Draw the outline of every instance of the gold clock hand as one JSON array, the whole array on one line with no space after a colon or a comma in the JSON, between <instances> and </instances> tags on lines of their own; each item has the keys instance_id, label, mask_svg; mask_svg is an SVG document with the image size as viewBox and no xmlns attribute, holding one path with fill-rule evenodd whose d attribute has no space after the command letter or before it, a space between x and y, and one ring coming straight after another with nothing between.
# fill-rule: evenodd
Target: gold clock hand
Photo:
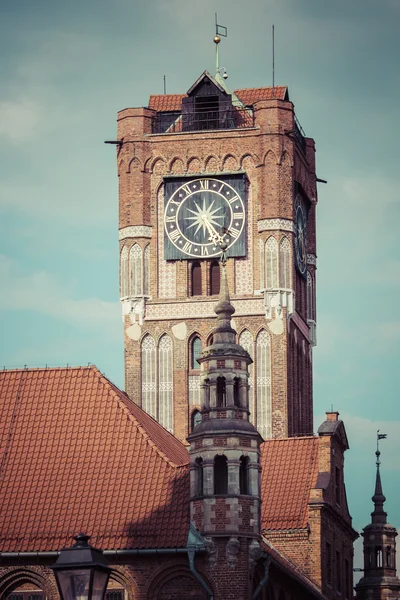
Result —
<instances>
[{"instance_id":1,"label":"gold clock hand","mask_svg":"<svg viewBox=\"0 0 400 600\"><path fill-rule=\"evenodd\" d=\"M208 220L206 215L202 215L202 220L204 221L205 225L209 232L212 240L216 243L222 241L222 238L215 228Z\"/></svg>"}]
</instances>

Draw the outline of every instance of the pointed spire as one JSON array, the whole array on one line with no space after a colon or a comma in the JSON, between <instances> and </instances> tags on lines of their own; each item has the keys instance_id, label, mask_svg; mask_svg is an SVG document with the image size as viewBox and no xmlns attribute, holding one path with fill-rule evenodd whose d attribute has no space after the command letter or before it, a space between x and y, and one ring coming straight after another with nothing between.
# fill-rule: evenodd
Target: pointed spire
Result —
<instances>
[{"instance_id":1,"label":"pointed spire","mask_svg":"<svg viewBox=\"0 0 400 600\"><path fill-rule=\"evenodd\" d=\"M383 493L381 480L380 473L380 461L379 440L386 438L386 434L380 434L378 429L377 436L377 449L375 453L376 455L376 476L375 491L372 500L374 504L374 510L371 514L372 519L372 523L386 523L387 519L387 514L384 510L383 506L386 499Z\"/></svg>"},{"instance_id":2,"label":"pointed spire","mask_svg":"<svg viewBox=\"0 0 400 600\"><path fill-rule=\"evenodd\" d=\"M220 268L220 287L219 300L214 310L218 318L218 324L213 334L214 344L222 342L222 343L226 343L226 342L235 344L235 331L231 326L231 316L235 313L235 309L231 303L230 298L226 270L226 252L227 246L226 242L221 240L220 245L221 249Z\"/></svg>"}]
</instances>

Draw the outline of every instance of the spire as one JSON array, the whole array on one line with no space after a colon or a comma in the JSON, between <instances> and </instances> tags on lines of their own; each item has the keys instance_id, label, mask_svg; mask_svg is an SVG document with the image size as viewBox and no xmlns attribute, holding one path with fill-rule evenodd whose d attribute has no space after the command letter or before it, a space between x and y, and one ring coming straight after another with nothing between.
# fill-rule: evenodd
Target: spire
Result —
<instances>
[{"instance_id":1,"label":"spire","mask_svg":"<svg viewBox=\"0 0 400 600\"><path fill-rule=\"evenodd\" d=\"M230 299L226 270L226 253L227 245L225 241L221 240L220 243L221 250L220 267L220 287L219 300L214 309L218 319L217 326L213 333L213 344L224 343L236 344L236 332L231 326L231 318L235 311Z\"/></svg>"},{"instance_id":2,"label":"spire","mask_svg":"<svg viewBox=\"0 0 400 600\"><path fill-rule=\"evenodd\" d=\"M374 510L371 514L372 519L372 523L386 523L387 518L387 514L384 510L383 506L386 499L383 493L381 480L380 473L380 459L379 440L386 438L387 434L380 434L378 429L377 436L377 449L375 453L376 457L376 476L375 491L372 500L374 504Z\"/></svg>"}]
</instances>

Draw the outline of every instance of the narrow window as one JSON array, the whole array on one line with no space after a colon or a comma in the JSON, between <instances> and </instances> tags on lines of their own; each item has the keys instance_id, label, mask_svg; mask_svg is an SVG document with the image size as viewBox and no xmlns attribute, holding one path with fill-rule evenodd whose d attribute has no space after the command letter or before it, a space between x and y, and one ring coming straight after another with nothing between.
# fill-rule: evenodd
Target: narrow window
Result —
<instances>
[{"instance_id":1,"label":"narrow window","mask_svg":"<svg viewBox=\"0 0 400 600\"><path fill-rule=\"evenodd\" d=\"M197 457L195 463L196 467L196 496L203 496L203 460L200 456L198 459Z\"/></svg>"},{"instance_id":2,"label":"narrow window","mask_svg":"<svg viewBox=\"0 0 400 600\"><path fill-rule=\"evenodd\" d=\"M238 407L240 406L240 397L239 395L240 379L237 377L234 378L233 393L234 405Z\"/></svg>"},{"instance_id":3,"label":"narrow window","mask_svg":"<svg viewBox=\"0 0 400 600\"><path fill-rule=\"evenodd\" d=\"M254 400L254 363L251 363L248 368L249 372L249 377L248 381L249 389L248 394L250 415L250 419L251 423L256 424L256 418ZM239 339L239 343L249 354L251 359L254 361L254 346L253 337L250 331L246 330L241 333Z\"/></svg>"},{"instance_id":4,"label":"narrow window","mask_svg":"<svg viewBox=\"0 0 400 600\"><path fill-rule=\"evenodd\" d=\"M285 236L280 243L279 254L279 271L280 287L286 289L291 289L290 272L290 244L287 238Z\"/></svg>"},{"instance_id":5,"label":"narrow window","mask_svg":"<svg viewBox=\"0 0 400 600\"><path fill-rule=\"evenodd\" d=\"M265 246L265 257L266 279L266 288L271 289L278 288L278 244L276 239L272 236L267 239Z\"/></svg>"},{"instance_id":6,"label":"narrow window","mask_svg":"<svg viewBox=\"0 0 400 600\"><path fill-rule=\"evenodd\" d=\"M247 495L249 492L249 458L244 456L240 457L239 477L240 495Z\"/></svg>"},{"instance_id":7,"label":"narrow window","mask_svg":"<svg viewBox=\"0 0 400 600\"><path fill-rule=\"evenodd\" d=\"M338 592L342 592L342 581L341 562L341 556L339 551L336 551L336 588Z\"/></svg>"},{"instance_id":8,"label":"narrow window","mask_svg":"<svg viewBox=\"0 0 400 600\"><path fill-rule=\"evenodd\" d=\"M191 349L191 369L199 369L200 365L198 361L198 358L200 358L202 352L202 348L201 339L197 336L192 340Z\"/></svg>"},{"instance_id":9,"label":"narrow window","mask_svg":"<svg viewBox=\"0 0 400 600\"><path fill-rule=\"evenodd\" d=\"M382 566L382 549L379 545L375 550L376 558L376 566L377 568L381 568Z\"/></svg>"},{"instance_id":10,"label":"narrow window","mask_svg":"<svg viewBox=\"0 0 400 600\"><path fill-rule=\"evenodd\" d=\"M210 272L210 295L218 295L220 291L220 269L219 262L215 261L211 263Z\"/></svg>"},{"instance_id":11,"label":"narrow window","mask_svg":"<svg viewBox=\"0 0 400 600\"><path fill-rule=\"evenodd\" d=\"M315 320L314 317L314 311L313 306L314 302L313 283L312 275L308 270L307 273L307 316L308 320Z\"/></svg>"},{"instance_id":12,"label":"narrow window","mask_svg":"<svg viewBox=\"0 0 400 600\"><path fill-rule=\"evenodd\" d=\"M142 402L142 408L149 414L156 419L158 418L157 409L156 369L156 348L154 339L150 335L146 335L143 339L141 347L141 356Z\"/></svg>"},{"instance_id":13,"label":"narrow window","mask_svg":"<svg viewBox=\"0 0 400 600\"><path fill-rule=\"evenodd\" d=\"M191 272L191 296L198 296L202 294L202 279L201 266L199 262L192 263Z\"/></svg>"},{"instance_id":14,"label":"narrow window","mask_svg":"<svg viewBox=\"0 0 400 600\"><path fill-rule=\"evenodd\" d=\"M214 494L227 494L228 482L228 467L227 460L226 456L222 455L217 455L214 460Z\"/></svg>"},{"instance_id":15,"label":"narrow window","mask_svg":"<svg viewBox=\"0 0 400 600\"><path fill-rule=\"evenodd\" d=\"M226 405L226 381L224 377L218 377L217 380L217 407L225 407Z\"/></svg>"},{"instance_id":16,"label":"narrow window","mask_svg":"<svg viewBox=\"0 0 400 600\"><path fill-rule=\"evenodd\" d=\"M271 357L270 336L266 330L261 330L257 337L256 344L256 377L257 383L256 387L257 403L257 427L264 438L270 438L272 434L271 411Z\"/></svg>"},{"instance_id":17,"label":"narrow window","mask_svg":"<svg viewBox=\"0 0 400 600\"><path fill-rule=\"evenodd\" d=\"M143 280L143 294L147 296L149 296L150 290L150 244L147 244L144 250L143 269L144 273Z\"/></svg>"},{"instance_id":18,"label":"narrow window","mask_svg":"<svg viewBox=\"0 0 400 600\"><path fill-rule=\"evenodd\" d=\"M159 421L168 431L173 432L173 375L172 352L172 339L167 335L163 335L160 340L159 347Z\"/></svg>"},{"instance_id":19,"label":"narrow window","mask_svg":"<svg viewBox=\"0 0 400 600\"><path fill-rule=\"evenodd\" d=\"M129 294L129 255L128 250L126 246L124 246L121 252L120 263L120 292L121 298L127 297Z\"/></svg>"},{"instance_id":20,"label":"narrow window","mask_svg":"<svg viewBox=\"0 0 400 600\"><path fill-rule=\"evenodd\" d=\"M391 566L391 548L392 547L388 546L386 548L386 567L390 568Z\"/></svg>"},{"instance_id":21,"label":"narrow window","mask_svg":"<svg viewBox=\"0 0 400 600\"><path fill-rule=\"evenodd\" d=\"M264 243L260 238L259 243L259 249L260 271L260 288L262 291L265 287L265 247Z\"/></svg>"},{"instance_id":22,"label":"narrow window","mask_svg":"<svg viewBox=\"0 0 400 600\"><path fill-rule=\"evenodd\" d=\"M202 416L200 412L201 411L195 410L192 414L192 430L200 423L202 422Z\"/></svg>"},{"instance_id":23,"label":"narrow window","mask_svg":"<svg viewBox=\"0 0 400 600\"><path fill-rule=\"evenodd\" d=\"M131 288L130 292L132 296L136 297L142 295L142 249L138 244L134 244L131 248L130 253L130 280Z\"/></svg>"},{"instance_id":24,"label":"narrow window","mask_svg":"<svg viewBox=\"0 0 400 600\"><path fill-rule=\"evenodd\" d=\"M327 542L326 545L326 566L327 584L331 586L332 584L332 549L331 544Z\"/></svg>"}]
</instances>

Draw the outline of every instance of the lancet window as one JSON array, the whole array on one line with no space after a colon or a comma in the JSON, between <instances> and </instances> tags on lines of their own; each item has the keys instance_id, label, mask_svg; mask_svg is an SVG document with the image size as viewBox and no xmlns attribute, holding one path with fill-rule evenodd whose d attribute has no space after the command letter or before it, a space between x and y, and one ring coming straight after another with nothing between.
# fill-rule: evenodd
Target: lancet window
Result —
<instances>
[{"instance_id":1,"label":"lancet window","mask_svg":"<svg viewBox=\"0 0 400 600\"><path fill-rule=\"evenodd\" d=\"M292 289L291 276L291 247L290 242L287 237L283 237L279 244L277 240L274 236L269 236L264 245L261 240L259 249L260 253L260 289Z\"/></svg>"},{"instance_id":2,"label":"lancet window","mask_svg":"<svg viewBox=\"0 0 400 600\"><path fill-rule=\"evenodd\" d=\"M245 495L249 494L249 457L241 456L239 464L239 480L240 494Z\"/></svg>"},{"instance_id":3,"label":"lancet window","mask_svg":"<svg viewBox=\"0 0 400 600\"><path fill-rule=\"evenodd\" d=\"M123 246L120 257L120 290L121 298L132 297L148 296L150 288L150 244L147 244L144 249L137 243L133 243L129 251L127 246Z\"/></svg>"},{"instance_id":4,"label":"lancet window","mask_svg":"<svg viewBox=\"0 0 400 600\"><path fill-rule=\"evenodd\" d=\"M279 252L279 273L280 287L284 289L288 289L292 287L291 285L290 270L291 265L290 262L291 258L290 249L290 241L285 237L280 241Z\"/></svg>"},{"instance_id":5,"label":"lancet window","mask_svg":"<svg viewBox=\"0 0 400 600\"><path fill-rule=\"evenodd\" d=\"M120 259L120 292L121 298L127 297L129 293L129 253L128 249L125 245L122 249Z\"/></svg>"},{"instance_id":6,"label":"lancet window","mask_svg":"<svg viewBox=\"0 0 400 600\"><path fill-rule=\"evenodd\" d=\"M201 266L199 262L194 262L191 267L191 296L198 296L202 294L202 275Z\"/></svg>"},{"instance_id":7,"label":"lancet window","mask_svg":"<svg viewBox=\"0 0 400 600\"><path fill-rule=\"evenodd\" d=\"M272 433L271 404L271 348L270 337L266 330L261 330L258 335L256 341L256 393L257 415L257 427L261 434L265 438L270 438Z\"/></svg>"},{"instance_id":8,"label":"lancet window","mask_svg":"<svg viewBox=\"0 0 400 600\"><path fill-rule=\"evenodd\" d=\"M148 334L143 338L141 346L141 367L142 389L142 408L149 414L160 422L168 431L173 432L173 372L172 341L170 337L165 334L161 338L157 349L155 341L152 336Z\"/></svg>"},{"instance_id":9,"label":"lancet window","mask_svg":"<svg viewBox=\"0 0 400 600\"><path fill-rule=\"evenodd\" d=\"M256 424L256 418L254 400L254 363L251 363L248 368L249 372L249 377L248 381L249 387L248 397L249 399L250 421L254 424ZM253 337L249 330L244 330L239 337L239 343L249 354L251 359L254 361L254 346Z\"/></svg>"},{"instance_id":10,"label":"lancet window","mask_svg":"<svg viewBox=\"0 0 400 600\"><path fill-rule=\"evenodd\" d=\"M266 287L267 289L279 287L278 280L278 244L276 239L271 235L267 240L265 246L265 251Z\"/></svg>"},{"instance_id":11,"label":"lancet window","mask_svg":"<svg viewBox=\"0 0 400 600\"><path fill-rule=\"evenodd\" d=\"M214 494L227 494L228 488L228 468L227 457L223 455L217 455L214 459Z\"/></svg>"},{"instance_id":12,"label":"lancet window","mask_svg":"<svg viewBox=\"0 0 400 600\"><path fill-rule=\"evenodd\" d=\"M220 291L220 269L219 262L214 260L211 264L210 269L210 295L218 295Z\"/></svg>"},{"instance_id":13,"label":"lancet window","mask_svg":"<svg viewBox=\"0 0 400 600\"><path fill-rule=\"evenodd\" d=\"M307 319L315 321L314 304L314 298L313 279L311 274L310 271L307 271Z\"/></svg>"}]
</instances>

